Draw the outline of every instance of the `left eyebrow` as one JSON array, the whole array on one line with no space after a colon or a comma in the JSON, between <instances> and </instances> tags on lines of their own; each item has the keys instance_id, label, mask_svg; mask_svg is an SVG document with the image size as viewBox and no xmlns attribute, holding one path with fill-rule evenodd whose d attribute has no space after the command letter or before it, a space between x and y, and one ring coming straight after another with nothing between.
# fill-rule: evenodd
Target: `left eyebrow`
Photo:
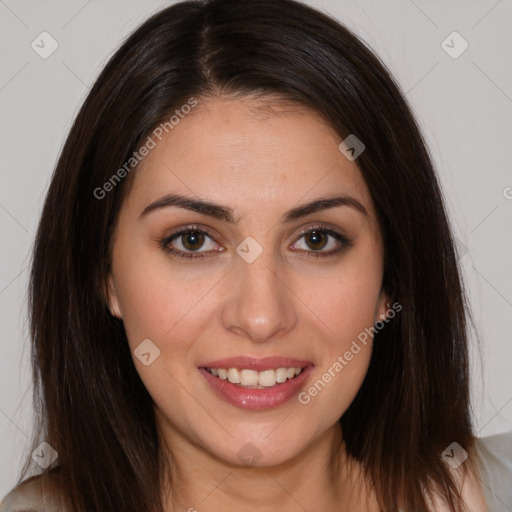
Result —
<instances>
[{"instance_id":1,"label":"left eyebrow","mask_svg":"<svg viewBox=\"0 0 512 512\"><path fill-rule=\"evenodd\" d=\"M233 224L238 224L241 217L235 219L233 215L233 209L212 202L176 194L168 194L147 205L139 216L139 221L149 214L158 210L170 207L177 207L190 210L205 215ZM341 206L346 206L354 209L367 217L368 213L365 208L358 200L351 196L345 195L338 196L321 198L312 201L290 210L283 216L282 222L290 222L317 212L323 210Z\"/></svg>"},{"instance_id":2,"label":"left eyebrow","mask_svg":"<svg viewBox=\"0 0 512 512\"><path fill-rule=\"evenodd\" d=\"M362 204L352 196L344 195L337 196L317 199L293 209L287 212L283 218L283 222L289 222L306 216L319 211L336 207L343 206L351 207L363 215L368 216L368 212Z\"/></svg>"}]
</instances>

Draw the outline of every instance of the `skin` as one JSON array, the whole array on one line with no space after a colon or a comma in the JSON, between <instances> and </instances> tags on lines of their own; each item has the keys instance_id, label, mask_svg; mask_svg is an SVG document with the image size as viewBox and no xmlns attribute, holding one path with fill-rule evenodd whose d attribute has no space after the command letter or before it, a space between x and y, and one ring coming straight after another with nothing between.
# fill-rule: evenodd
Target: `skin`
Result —
<instances>
[{"instance_id":1,"label":"skin","mask_svg":"<svg viewBox=\"0 0 512 512\"><path fill-rule=\"evenodd\" d=\"M378 510L370 490L363 484L359 467L346 463L342 432L338 421L353 400L364 379L371 354L372 339L306 406L294 398L279 407L262 411L242 410L216 396L197 369L201 362L232 356L287 356L312 361L315 367L303 389L307 389L347 350L360 333L385 316L389 300L381 290L383 267L383 244L371 196L355 162L348 161L338 149L340 137L313 112L275 103L270 111L260 100L219 97L201 101L144 159L136 173L132 187L121 208L113 237L109 304L112 314L123 320L132 353L147 338L161 351L159 357L147 367L135 356L135 366L154 401L158 427L170 453L177 484L166 510L212 511L225 509L251 511L342 510L360 506L369 511ZM168 192L202 198L232 208L237 225L175 206L156 210L139 219L142 210ZM347 205L326 209L285 224L280 219L290 209L313 200L340 194L351 195L365 207L366 215ZM164 252L159 241L190 224L213 233L191 249L185 234L169 244L177 250L209 257L183 260ZM335 238L326 235L325 246L300 231L319 224L344 235L354 244L337 255L307 258L307 253L328 252L340 245ZM264 251L253 263L247 263L235 250L247 236L254 238ZM249 441L258 449L260 457L253 466L244 466L237 454Z\"/></svg>"}]
</instances>

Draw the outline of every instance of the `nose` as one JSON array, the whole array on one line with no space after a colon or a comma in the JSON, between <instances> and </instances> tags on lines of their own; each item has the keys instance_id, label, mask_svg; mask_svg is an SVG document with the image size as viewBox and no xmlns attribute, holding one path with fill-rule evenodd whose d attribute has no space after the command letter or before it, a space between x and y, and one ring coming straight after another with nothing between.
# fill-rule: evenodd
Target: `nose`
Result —
<instances>
[{"instance_id":1,"label":"nose","mask_svg":"<svg viewBox=\"0 0 512 512\"><path fill-rule=\"evenodd\" d=\"M295 304L296 298L292 291L291 283L286 282L286 278L282 267L278 266L270 250L264 250L256 260L249 263L239 256L235 261L233 271L229 273L229 277L225 285L227 287L226 300L223 306L222 317L223 324L226 329L255 342L263 342L274 339L294 328L297 319Z\"/></svg>"}]
</instances>

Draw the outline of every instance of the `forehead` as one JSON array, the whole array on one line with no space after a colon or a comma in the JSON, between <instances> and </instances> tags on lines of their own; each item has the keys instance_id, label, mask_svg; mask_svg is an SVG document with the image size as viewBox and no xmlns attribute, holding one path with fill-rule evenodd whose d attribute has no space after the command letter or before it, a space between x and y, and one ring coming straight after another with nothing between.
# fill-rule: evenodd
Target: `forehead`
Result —
<instances>
[{"instance_id":1,"label":"forehead","mask_svg":"<svg viewBox=\"0 0 512 512\"><path fill-rule=\"evenodd\" d=\"M140 202L148 202L165 193L173 192L212 198L219 203L230 205L240 211L252 208L282 210L296 203L322 195L338 192L354 196L372 212L371 197L357 164L345 158L338 148L341 138L317 113L296 104L269 99L223 98L198 99L198 105L188 114L183 116L168 134L164 132L161 142L155 137L156 145L143 160L135 173L133 187L130 193Z\"/></svg>"}]
</instances>

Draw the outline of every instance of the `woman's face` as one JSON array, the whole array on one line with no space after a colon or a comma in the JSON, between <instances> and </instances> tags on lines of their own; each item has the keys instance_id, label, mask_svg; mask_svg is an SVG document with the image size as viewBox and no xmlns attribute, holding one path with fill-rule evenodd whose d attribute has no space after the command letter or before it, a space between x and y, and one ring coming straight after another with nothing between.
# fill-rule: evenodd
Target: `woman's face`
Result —
<instances>
[{"instance_id":1,"label":"woman's face","mask_svg":"<svg viewBox=\"0 0 512 512\"><path fill-rule=\"evenodd\" d=\"M231 464L274 465L294 458L333 429L354 398L367 372L373 339L366 332L386 311L386 297L381 293L383 246L370 194L355 161L349 161L338 148L341 139L311 112L277 108L274 114L255 109L256 100L222 99L203 101L151 149L136 172L132 189L123 203L114 235L109 300L111 312L123 320L137 372L154 400L157 420L172 450L186 445ZM191 203L187 204L164 199L169 195L187 197ZM342 196L346 199L330 205L311 203ZM198 209L198 201L216 205Z\"/></svg>"}]
</instances>

